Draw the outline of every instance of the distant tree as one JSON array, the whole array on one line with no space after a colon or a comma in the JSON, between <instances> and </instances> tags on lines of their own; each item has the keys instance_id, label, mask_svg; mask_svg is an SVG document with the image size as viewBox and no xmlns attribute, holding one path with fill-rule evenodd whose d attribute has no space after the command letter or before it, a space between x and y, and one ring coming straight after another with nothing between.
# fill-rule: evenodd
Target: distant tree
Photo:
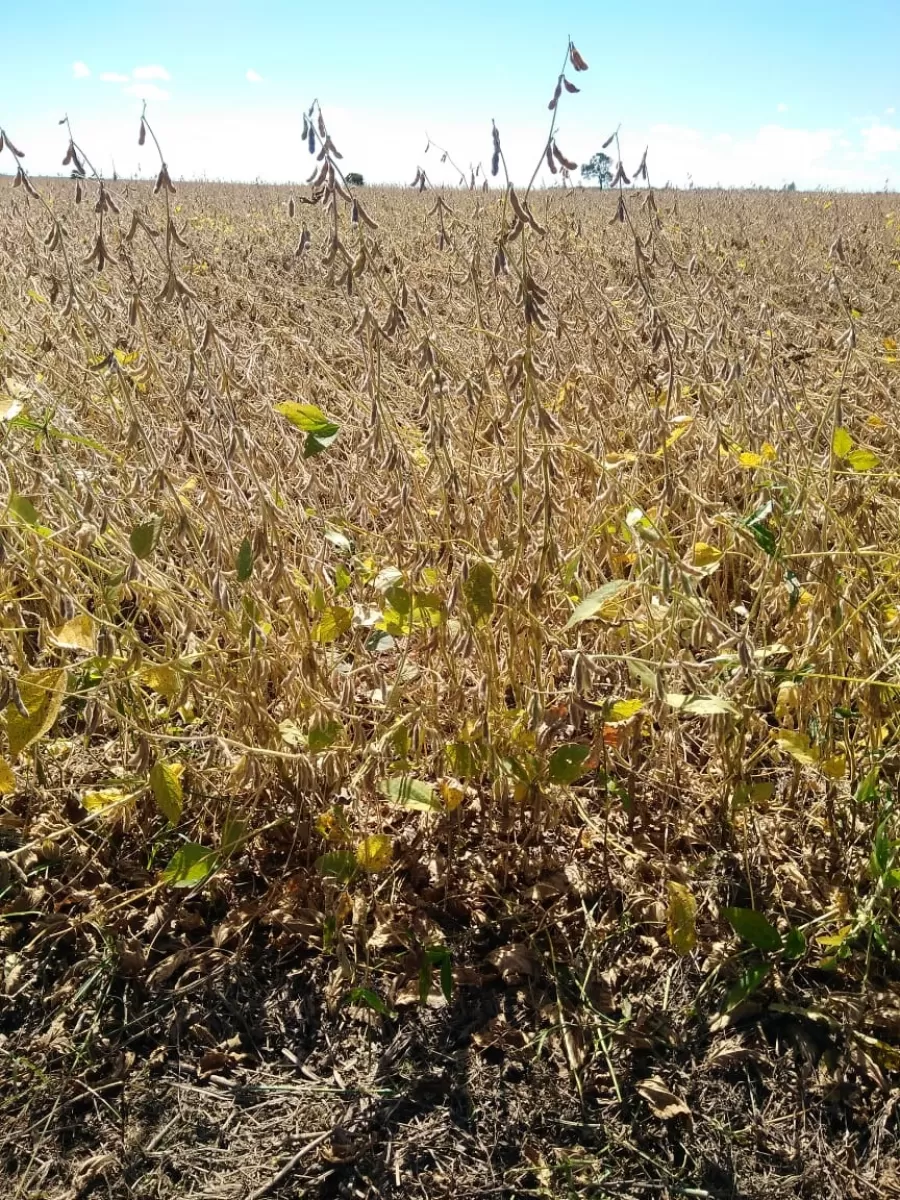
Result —
<instances>
[{"instance_id":1,"label":"distant tree","mask_svg":"<svg viewBox=\"0 0 900 1200\"><path fill-rule=\"evenodd\" d=\"M362 174L357 172L348 172L345 177L348 184L352 186L363 187L364 185L364 178Z\"/></svg>"},{"instance_id":2,"label":"distant tree","mask_svg":"<svg viewBox=\"0 0 900 1200\"><path fill-rule=\"evenodd\" d=\"M594 179L600 188L611 183L613 177L611 157L602 152L597 152L588 163L581 166L580 171L582 177L589 180Z\"/></svg>"},{"instance_id":3,"label":"distant tree","mask_svg":"<svg viewBox=\"0 0 900 1200\"><path fill-rule=\"evenodd\" d=\"M786 192L793 192L797 191L795 182L792 181L784 185L783 190Z\"/></svg>"}]
</instances>

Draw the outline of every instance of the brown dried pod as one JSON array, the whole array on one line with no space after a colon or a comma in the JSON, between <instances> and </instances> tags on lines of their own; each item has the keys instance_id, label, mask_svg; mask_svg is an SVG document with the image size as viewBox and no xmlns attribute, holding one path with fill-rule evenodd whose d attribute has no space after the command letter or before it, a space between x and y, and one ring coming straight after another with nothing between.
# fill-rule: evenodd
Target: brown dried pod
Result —
<instances>
[{"instance_id":1,"label":"brown dried pod","mask_svg":"<svg viewBox=\"0 0 900 1200\"><path fill-rule=\"evenodd\" d=\"M163 164L158 174L153 190L153 194L158 194L164 185L165 179L165 167Z\"/></svg>"},{"instance_id":2,"label":"brown dried pod","mask_svg":"<svg viewBox=\"0 0 900 1200\"><path fill-rule=\"evenodd\" d=\"M573 43L570 42L569 53L570 60L574 69L579 72L588 70L588 65Z\"/></svg>"},{"instance_id":3,"label":"brown dried pod","mask_svg":"<svg viewBox=\"0 0 900 1200\"><path fill-rule=\"evenodd\" d=\"M322 139L327 138L327 132L321 110L321 108L318 113L318 118L317 123L318 127L318 131Z\"/></svg>"},{"instance_id":4,"label":"brown dried pod","mask_svg":"<svg viewBox=\"0 0 900 1200\"><path fill-rule=\"evenodd\" d=\"M545 153L547 165L552 174L557 174L557 167L555 163L550 143L548 142Z\"/></svg>"},{"instance_id":5,"label":"brown dried pod","mask_svg":"<svg viewBox=\"0 0 900 1200\"><path fill-rule=\"evenodd\" d=\"M560 151L554 139L552 146L554 156L561 165L569 171L575 170L578 167L576 163L566 158L564 154Z\"/></svg>"},{"instance_id":6,"label":"brown dried pod","mask_svg":"<svg viewBox=\"0 0 900 1200\"><path fill-rule=\"evenodd\" d=\"M83 196L82 182L79 178L76 182L75 199L75 203L80 206Z\"/></svg>"},{"instance_id":7,"label":"brown dried pod","mask_svg":"<svg viewBox=\"0 0 900 1200\"><path fill-rule=\"evenodd\" d=\"M62 162L62 166L67 166L73 161L74 155L74 146L71 140L70 140L68 145L66 154Z\"/></svg>"},{"instance_id":8,"label":"brown dried pod","mask_svg":"<svg viewBox=\"0 0 900 1200\"><path fill-rule=\"evenodd\" d=\"M629 186L630 180L624 170L623 164L620 160L617 165L617 170L611 182L610 186L615 187L622 183Z\"/></svg>"},{"instance_id":9,"label":"brown dried pod","mask_svg":"<svg viewBox=\"0 0 900 1200\"><path fill-rule=\"evenodd\" d=\"M562 83L568 93L572 94L579 93L580 89L572 83L564 76L562 78Z\"/></svg>"},{"instance_id":10,"label":"brown dried pod","mask_svg":"<svg viewBox=\"0 0 900 1200\"><path fill-rule=\"evenodd\" d=\"M23 176L22 168L18 169L12 185L14 188L18 188L22 186Z\"/></svg>"},{"instance_id":11,"label":"brown dried pod","mask_svg":"<svg viewBox=\"0 0 900 1200\"><path fill-rule=\"evenodd\" d=\"M1 154L5 145L5 137L2 131L0 131L0 152Z\"/></svg>"},{"instance_id":12,"label":"brown dried pod","mask_svg":"<svg viewBox=\"0 0 900 1200\"><path fill-rule=\"evenodd\" d=\"M527 215L518 198L514 188L510 186L508 195L509 195L510 204L517 219L524 223L528 221Z\"/></svg>"},{"instance_id":13,"label":"brown dried pod","mask_svg":"<svg viewBox=\"0 0 900 1200\"><path fill-rule=\"evenodd\" d=\"M303 119L302 134L301 136L303 141L307 141L309 130L309 123L306 114L304 114Z\"/></svg>"},{"instance_id":14,"label":"brown dried pod","mask_svg":"<svg viewBox=\"0 0 900 1200\"><path fill-rule=\"evenodd\" d=\"M378 230L378 225L365 210L361 202L355 199L358 217L370 230Z\"/></svg>"},{"instance_id":15,"label":"brown dried pod","mask_svg":"<svg viewBox=\"0 0 900 1200\"><path fill-rule=\"evenodd\" d=\"M495 151L492 156L491 165L491 172L492 176L496 177L499 171L500 156L499 151Z\"/></svg>"},{"instance_id":16,"label":"brown dried pod","mask_svg":"<svg viewBox=\"0 0 900 1200\"><path fill-rule=\"evenodd\" d=\"M561 75L558 81L552 98L548 105L548 109L553 111L556 107L561 94L562 86L562 77Z\"/></svg>"},{"instance_id":17,"label":"brown dried pod","mask_svg":"<svg viewBox=\"0 0 900 1200\"><path fill-rule=\"evenodd\" d=\"M295 214L295 204L294 197L290 196L288 204L288 214L290 218L293 218Z\"/></svg>"},{"instance_id":18,"label":"brown dried pod","mask_svg":"<svg viewBox=\"0 0 900 1200\"><path fill-rule=\"evenodd\" d=\"M608 148L616 137L616 132L612 133L602 145L602 149L604 150Z\"/></svg>"},{"instance_id":19,"label":"brown dried pod","mask_svg":"<svg viewBox=\"0 0 900 1200\"><path fill-rule=\"evenodd\" d=\"M421 168L417 167L416 174L410 186L414 188L418 186L422 173Z\"/></svg>"}]
</instances>

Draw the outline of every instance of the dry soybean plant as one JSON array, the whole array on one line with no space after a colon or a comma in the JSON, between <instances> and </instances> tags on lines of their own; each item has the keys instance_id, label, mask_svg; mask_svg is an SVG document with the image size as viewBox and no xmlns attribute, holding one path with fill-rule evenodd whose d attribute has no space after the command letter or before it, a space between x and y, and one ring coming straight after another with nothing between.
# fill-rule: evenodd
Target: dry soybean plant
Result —
<instances>
[{"instance_id":1,"label":"dry soybean plant","mask_svg":"<svg viewBox=\"0 0 900 1200\"><path fill-rule=\"evenodd\" d=\"M137 133L159 153L156 183L101 179L65 118L67 180L34 179L3 129L0 145L16 171L0 202L0 449L3 485L0 630L5 752L0 768L0 939L36 962L67 920L87 959L131 978L159 967L156 939L178 921L182 896L201 905L209 955L257 936L337 963L337 987L380 1016L408 1001L450 1000L473 979L548 980L566 965L582 990L555 991L549 1031L581 1086L587 1060L565 1030L607 1028L586 999L597 977L626 995L626 963L651 962L682 1005L729 1019L763 996L818 1007L861 1078L880 1087L895 1066L867 989L888 986L896 950L898 677L897 267L900 221L882 196L651 190L646 153L630 179L619 150L610 194L573 186L574 164L557 143L557 115L588 67L571 41L552 93L548 134L527 188L510 184L498 124L491 130L491 190L481 166L440 190L420 166L408 190L352 187L318 101L304 115L302 135L315 162L307 188L175 182L145 110ZM603 1051L616 1088L634 1049L625 1041ZM857 998L852 1023L828 1004L829 980ZM75 1028L85 994L62 999L59 1029ZM452 930L491 931L483 957L460 938ZM566 187L534 187L544 167ZM112 1037L99 997L94 1026Z\"/></svg>"}]
</instances>

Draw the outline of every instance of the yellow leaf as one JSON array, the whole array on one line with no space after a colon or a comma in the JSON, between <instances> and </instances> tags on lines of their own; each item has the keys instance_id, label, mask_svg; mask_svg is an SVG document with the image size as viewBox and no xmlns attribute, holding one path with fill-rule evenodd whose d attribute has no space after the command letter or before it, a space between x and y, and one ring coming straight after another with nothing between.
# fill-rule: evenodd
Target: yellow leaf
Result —
<instances>
[{"instance_id":1,"label":"yellow leaf","mask_svg":"<svg viewBox=\"0 0 900 1200\"><path fill-rule=\"evenodd\" d=\"M0 795L8 795L14 792L16 788L16 781L14 773L11 767L4 759L0 758Z\"/></svg>"},{"instance_id":2,"label":"yellow leaf","mask_svg":"<svg viewBox=\"0 0 900 1200\"><path fill-rule=\"evenodd\" d=\"M808 736L802 733L782 729L775 738L776 743L781 750L791 756L798 762L805 765L813 765L819 760L818 750L811 746Z\"/></svg>"},{"instance_id":3,"label":"yellow leaf","mask_svg":"<svg viewBox=\"0 0 900 1200\"><path fill-rule=\"evenodd\" d=\"M776 696L775 713L778 720L782 723L799 709L801 697L799 685L791 681L784 681L779 684Z\"/></svg>"},{"instance_id":4,"label":"yellow leaf","mask_svg":"<svg viewBox=\"0 0 900 1200\"><path fill-rule=\"evenodd\" d=\"M67 673L62 669L37 672L19 678L18 683L20 696L28 715L24 717L13 703L6 708L7 732L10 756L14 762L23 750L43 736L52 726L59 712L66 689Z\"/></svg>"},{"instance_id":5,"label":"yellow leaf","mask_svg":"<svg viewBox=\"0 0 900 1200\"><path fill-rule=\"evenodd\" d=\"M847 457L853 447L853 440L848 430L844 427L837 427L834 431L832 439L832 450L835 457L842 459Z\"/></svg>"},{"instance_id":6,"label":"yellow leaf","mask_svg":"<svg viewBox=\"0 0 900 1200\"><path fill-rule=\"evenodd\" d=\"M169 666L163 665L161 666L145 666L140 672L139 678L144 685L169 700L174 699L180 689L179 677L175 669Z\"/></svg>"},{"instance_id":7,"label":"yellow leaf","mask_svg":"<svg viewBox=\"0 0 900 1200\"><path fill-rule=\"evenodd\" d=\"M614 701L609 707L605 716L606 723L613 725L628 721L643 709L645 703L640 699L636 699Z\"/></svg>"},{"instance_id":8,"label":"yellow leaf","mask_svg":"<svg viewBox=\"0 0 900 1200\"><path fill-rule=\"evenodd\" d=\"M693 565L710 573L717 568L723 556L723 550L704 542L699 542L694 545L692 552Z\"/></svg>"},{"instance_id":9,"label":"yellow leaf","mask_svg":"<svg viewBox=\"0 0 900 1200\"><path fill-rule=\"evenodd\" d=\"M134 798L135 793L126 791L116 787L109 787L85 792L82 797L82 803L87 812L92 812L121 807L131 802Z\"/></svg>"},{"instance_id":10,"label":"yellow leaf","mask_svg":"<svg viewBox=\"0 0 900 1200\"><path fill-rule=\"evenodd\" d=\"M777 455L776 448L769 442L764 442L761 447L760 452L762 458L766 461L772 461L776 459Z\"/></svg>"},{"instance_id":11,"label":"yellow leaf","mask_svg":"<svg viewBox=\"0 0 900 1200\"><path fill-rule=\"evenodd\" d=\"M847 757L843 754L835 754L822 761L821 766L821 770L826 777L832 780L838 780L844 778L847 773Z\"/></svg>"},{"instance_id":12,"label":"yellow leaf","mask_svg":"<svg viewBox=\"0 0 900 1200\"><path fill-rule=\"evenodd\" d=\"M378 834L363 838L356 847L356 858L359 865L363 870L372 873L383 871L390 866L393 856L393 845L392 840L388 835Z\"/></svg>"},{"instance_id":13,"label":"yellow leaf","mask_svg":"<svg viewBox=\"0 0 900 1200\"><path fill-rule=\"evenodd\" d=\"M696 900L687 886L670 880L667 885L668 896L667 929L669 940L677 955L684 956L690 953L695 947L697 938L696 929L696 919L697 909Z\"/></svg>"},{"instance_id":14,"label":"yellow leaf","mask_svg":"<svg viewBox=\"0 0 900 1200\"><path fill-rule=\"evenodd\" d=\"M173 764L158 760L150 770L150 783L157 806L161 813L172 826L177 825L181 819L183 804L183 790L181 780L184 768L182 764Z\"/></svg>"},{"instance_id":15,"label":"yellow leaf","mask_svg":"<svg viewBox=\"0 0 900 1200\"><path fill-rule=\"evenodd\" d=\"M439 781L439 792L443 801L446 811L451 812L458 808L464 799L465 789L459 781L451 777L447 777Z\"/></svg>"},{"instance_id":16,"label":"yellow leaf","mask_svg":"<svg viewBox=\"0 0 900 1200\"><path fill-rule=\"evenodd\" d=\"M862 449L854 449L845 457L848 464L854 472L862 473L873 469L879 466L879 460L877 456L870 451Z\"/></svg>"},{"instance_id":17,"label":"yellow leaf","mask_svg":"<svg viewBox=\"0 0 900 1200\"><path fill-rule=\"evenodd\" d=\"M867 418L866 423L869 427L877 429L884 428L886 423L880 415L872 414Z\"/></svg>"},{"instance_id":18,"label":"yellow leaf","mask_svg":"<svg viewBox=\"0 0 900 1200\"><path fill-rule=\"evenodd\" d=\"M326 644L334 641L348 630L351 626L353 609L338 606L334 606L326 609L321 618L313 628L311 634L313 640L321 644Z\"/></svg>"},{"instance_id":19,"label":"yellow leaf","mask_svg":"<svg viewBox=\"0 0 900 1200\"><path fill-rule=\"evenodd\" d=\"M93 652L95 647L94 638L94 625L91 616L85 613L77 616L66 622L52 633L52 640L57 647Z\"/></svg>"},{"instance_id":20,"label":"yellow leaf","mask_svg":"<svg viewBox=\"0 0 900 1200\"><path fill-rule=\"evenodd\" d=\"M763 459L760 454L753 452L745 451L738 454L738 461L743 468L754 469L763 465Z\"/></svg>"}]
</instances>

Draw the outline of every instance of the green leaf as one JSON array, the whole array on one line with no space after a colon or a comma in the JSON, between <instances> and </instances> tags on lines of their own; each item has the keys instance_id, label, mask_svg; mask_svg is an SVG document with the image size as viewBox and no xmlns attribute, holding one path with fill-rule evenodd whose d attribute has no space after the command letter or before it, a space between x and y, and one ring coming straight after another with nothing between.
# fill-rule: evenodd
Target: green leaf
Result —
<instances>
[{"instance_id":1,"label":"green leaf","mask_svg":"<svg viewBox=\"0 0 900 1200\"><path fill-rule=\"evenodd\" d=\"M28 715L23 715L15 705L9 704L6 710L6 725L10 757L14 762L23 750L37 741L49 731L58 716L66 690L67 674L65 670L53 669L22 676L17 681L21 700Z\"/></svg>"},{"instance_id":2,"label":"green leaf","mask_svg":"<svg viewBox=\"0 0 900 1200\"><path fill-rule=\"evenodd\" d=\"M147 558L153 551L158 541L161 528L161 517L155 516L135 526L129 536L129 544L132 552L136 558L142 560Z\"/></svg>"},{"instance_id":3,"label":"green leaf","mask_svg":"<svg viewBox=\"0 0 900 1200\"><path fill-rule=\"evenodd\" d=\"M8 511L20 521L33 527L41 525L40 517L32 501L26 497L13 493L10 497L8 504Z\"/></svg>"},{"instance_id":4,"label":"green leaf","mask_svg":"<svg viewBox=\"0 0 900 1200\"><path fill-rule=\"evenodd\" d=\"M409 775L399 775L386 780L381 785L382 794L392 803L402 807L418 811L431 812L441 810L441 802L431 784L417 779Z\"/></svg>"},{"instance_id":5,"label":"green leaf","mask_svg":"<svg viewBox=\"0 0 900 1200\"><path fill-rule=\"evenodd\" d=\"M624 590L632 586L628 580L616 579L608 582L582 600L575 608L564 628L568 629L584 621L599 617L608 619L616 614L618 606L613 603L616 597Z\"/></svg>"},{"instance_id":6,"label":"green leaf","mask_svg":"<svg viewBox=\"0 0 900 1200\"><path fill-rule=\"evenodd\" d=\"M254 557L251 542L249 537L245 537L242 542L239 549L236 562L237 578L239 582L246 582L251 576L253 571L254 561Z\"/></svg>"},{"instance_id":7,"label":"green leaf","mask_svg":"<svg viewBox=\"0 0 900 1200\"><path fill-rule=\"evenodd\" d=\"M778 931L761 912L753 909L741 908L725 908L723 914L738 935L760 950L767 952L781 951L783 945L782 937Z\"/></svg>"},{"instance_id":8,"label":"green leaf","mask_svg":"<svg viewBox=\"0 0 900 1200\"><path fill-rule=\"evenodd\" d=\"M320 874L326 877L331 877L342 883L348 883L357 872L358 866L355 855L352 851L341 850L327 853L318 858L315 865Z\"/></svg>"},{"instance_id":9,"label":"green leaf","mask_svg":"<svg viewBox=\"0 0 900 1200\"><path fill-rule=\"evenodd\" d=\"M331 643L350 629L353 613L353 609L337 606L333 606L325 610L320 619L312 629L311 636L314 641L323 644Z\"/></svg>"},{"instance_id":10,"label":"green leaf","mask_svg":"<svg viewBox=\"0 0 900 1200\"><path fill-rule=\"evenodd\" d=\"M493 612L495 604L495 573L487 562L481 561L472 566L464 583L463 588L468 611L473 620L479 623L487 622Z\"/></svg>"},{"instance_id":11,"label":"green leaf","mask_svg":"<svg viewBox=\"0 0 900 1200\"><path fill-rule=\"evenodd\" d=\"M275 410L282 415L294 426L304 432L319 438L333 437L339 430L339 426L332 422L320 408L315 405L287 401L275 405Z\"/></svg>"},{"instance_id":12,"label":"green leaf","mask_svg":"<svg viewBox=\"0 0 900 1200\"><path fill-rule=\"evenodd\" d=\"M344 729L339 722L331 720L309 729L306 738L307 748L314 753L318 753L332 746Z\"/></svg>"},{"instance_id":13,"label":"green leaf","mask_svg":"<svg viewBox=\"0 0 900 1200\"><path fill-rule=\"evenodd\" d=\"M645 662L633 659L629 659L627 664L630 674L654 695L658 687L658 678L656 674Z\"/></svg>"},{"instance_id":14,"label":"green leaf","mask_svg":"<svg viewBox=\"0 0 900 1200\"><path fill-rule=\"evenodd\" d=\"M364 987L357 987L350 990L347 996L347 1002L353 1005L365 1005L381 1015L389 1018L394 1015L386 1004L374 990Z\"/></svg>"},{"instance_id":15,"label":"green leaf","mask_svg":"<svg viewBox=\"0 0 900 1200\"><path fill-rule=\"evenodd\" d=\"M183 790L181 782L182 766L157 760L150 771L150 783L158 809L172 826L176 826L181 818L183 806Z\"/></svg>"},{"instance_id":16,"label":"green leaf","mask_svg":"<svg viewBox=\"0 0 900 1200\"><path fill-rule=\"evenodd\" d=\"M725 1012L731 1011L750 996L761 984L769 973L772 964L766 963L760 963L749 967L743 971L736 982L728 992L725 1002Z\"/></svg>"},{"instance_id":17,"label":"green leaf","mask_svg":"<svg viewBox=\"0 0 900 1200\"><path fill-rule=\"evenodd\" d=\"M849 432L845 427L839 426L834 431L832 439L832 451L835 457L842 459L847 457L853 447L853 440Z\"/></svg>"},{"instance_id":18,"label":"green leaf","mask_svg":"<svg viewBox=\"0 0 900 1200\"><path fill-rule=\"evenodd\" d=\"M220 844L220 849L223 859L231 858L242 846L246 840L249 830L249 822L243 817L231 815L226 819L222 829Z\"/></svg>"},{"instance_id":19,"label":"green leaf","mask_svg":"<svg viewBox=\"0 0 900 1200\"><path fill-rule=\"evenodd\" d=\"M561 784L568 784L572 783L584 774L584 766L590 755L590 746L572 743L558 747L551 755L548 766L548 774L551 782Z\"/></svg>"},{"instance_id":20,"label":"green leaf","mask_svg":"<svg viewBox=\"0 0 900 1200\"><path fill-rule=\"evenodd\" d=\"M469 779L477 775L479 771L479 763L477 747L463 741L456 741L446 745L445 752L450 772L461 779Z\"/></svg>"},{"instance_id":21,"label":"green leaf","mask_svg":"<svg viewBox=\"0 0 900 1200\"><path fill-rule=\"evenodd\" d=\"M310 433L305 439L302 454L302 458L307 459L312 458L330 447L335 440L338 432L337 427L335 427L335 432L326 436L322 436Z\"/></svg>"},{"instance_id":22,"label":"green leaf","mask_svg":"<svg viewBox=\"0 0 900 1200\"><path fill-rule=\"evenodd\" d=\"M806 938L802 930L795 928L791 928L788 932L784 940L784 955L787 960L795 960L801 958L806 953L807 945Z\"/></svg>"},{"instance_id":23,"label":"green leaf","mask_svg":"<svg viewBox=\"0 0 900 1200\"><path fill-rule=\"evenodd\" d=\"M196 843L185 843L172 857L162 873L162 880L175 888L191 888L203 882L218 866L218 856L209 848Z\"/></svg>"}]
</instances>

